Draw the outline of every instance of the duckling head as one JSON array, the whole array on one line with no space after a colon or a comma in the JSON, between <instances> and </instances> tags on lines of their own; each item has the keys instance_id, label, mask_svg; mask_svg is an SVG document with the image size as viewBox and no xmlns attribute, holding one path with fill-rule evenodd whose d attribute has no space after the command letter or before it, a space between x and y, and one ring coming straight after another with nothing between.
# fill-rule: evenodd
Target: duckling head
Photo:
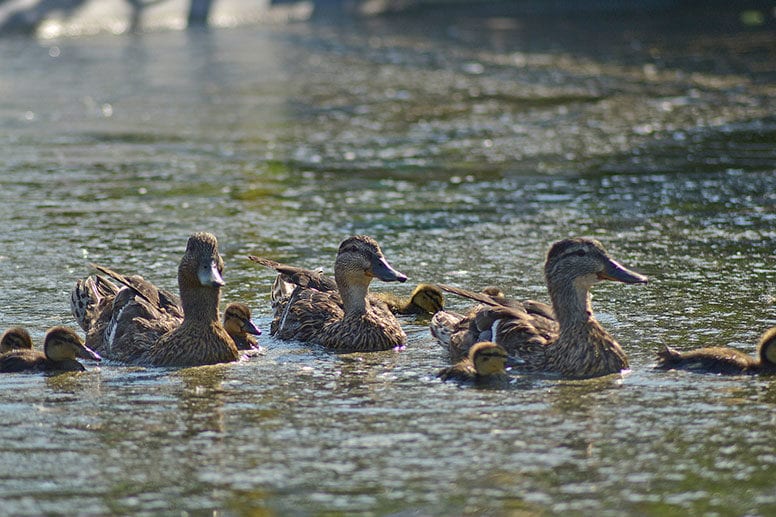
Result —
<instances>
[{"instance_id":1,"label":"duckling head","mask_svg":"<svg viewBox=\"0 0 776 517\"><path fill-rule=\"evenodd\" d=\"M603 279L631 284L647 283L647 277L626 268L613 259L598 240L587 238L574 238L561 240L553 245L548 254L545 266L545 274L548 285L572 284L578 288L586 290Z\"/></svg>"},{"instance_id":2,"label":"duckling head","mask_svg":"<svg viewBox=\"0 0 776 517\"><path fill-rule=\"evenodd\" d=\"M776 367L776 327L773 327L765 332L760 339L758 346L758 354L762 364L769 366L772 368Z\"/></svg>"},{"instance_id":3,"label":"duckling head","mask_svg":"<svg viewBox=\"0 0 776 517\"><path fill-rule=\"evenodd\" d=\"M507 295L499 288L495 286L486 286L481 292L493 298L503 298Z\"/></svg>"},{"instance_id":4,"label":"duckling head","mask_svg":"<svg viewBox=\"0 0 776 517\"><path fill-rule=\"evenodd\" d=\"M11 327L5 331L0 339L0 353L4 353L16 349L32 349L33 345L32 340L28 331L22 327Z\"/></svg>"},{"instance_id":5,"label":"duckling head","mask_svg":"<svg viewBox=\"0 0 776 517\"><path fill-rule=\"evenodd\" d=\"M409 304L418 307L421 311L429 314L433 314L444 309L444 297L442 291L436 286L422 283L417 285L411 294Z\"/></svg>"},{"instance_id":6,"label":"duckling head","mask_svg":"<svg viewBox=\"0 0 776 517\"><path fill-rule=\"evenodd\" d=\"M224 313L224 327L231 336L243 336L246 334L261 335L261 331L252 321L250 308L245 304L238 302L233 302L228 305Z\"/></svg>"},{"instance_id":7,"label":"duckling head","mask_svg":"<svg viewBox=\"0 0 776 517\"><path fill-rule=\"evenodd\" d=\"M469 358L473 364L478 375L486 376L491 375L506 374L505 369L508 358L508 354L504 348L497 344L492 342L480 342L473 345L469 351Z\"/></svg>"},{"instance_id":8,"label":"duckling head","mask_svg":"<svg viewBox=\"0 0 776 517\"><path fill-rule=\"evenodd\" d=\"M407 277L393 268L386 260L378 243L371 237L363 235L357 235L344 240L340 245L335 263L335 277L338 283L343 279L347 285L368 285L373 278L388 282L396 281L405 282Z\"/></svg>"},{"instance_id":9,"label":"duckling head","mask_svg":"<svg viewBox=\"0 0 776 517\"><path fill-rule=\"evenodd\" d=\"M78 334L70 328L62 326L58 326L50 329L47 333L44 339L44 353L48 359L59 362L80 358L100 361L101 357L95 352L86 346Z\"/></svg>"}]
</instances>

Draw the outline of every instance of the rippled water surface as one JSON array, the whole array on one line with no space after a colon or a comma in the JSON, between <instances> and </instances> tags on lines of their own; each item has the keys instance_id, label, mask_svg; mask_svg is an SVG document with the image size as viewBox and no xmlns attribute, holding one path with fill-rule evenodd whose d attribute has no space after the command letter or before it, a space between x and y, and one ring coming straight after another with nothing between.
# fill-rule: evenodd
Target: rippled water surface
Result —
<instances>
[{"instance_id":1,"label":"rippled water surface","mask_svg":"<svg viewBox=\"0 0 776 517\"><path fill-rule=\"evenodd\" d=\"M654 352L665 343L683 349L719 343L752 352L760 332L776 323L776 148L774 23L745 28L736 12L524 17L451 12L357 21L40 41L14 37L0 41L0 328L23 323L38 342L52 324L75 325L68 307L68 291L92 261L144 276L171 290L188 233L205 229L217 234L226 263L224 298L248 301L264 331L265 355L235 364L187 369L145 369L105 363L80 374L45 376L7 374L0 377L0 503L8 514L177 514L182 511L227 514L424 514L773 515L776 511L776 381L770 378L724 377L652 371ZM554 240L572 235L596 235L622 263L651 277L648 286L598 285L592 301L601 321L623 344L633 370L621 377L576 381L520 376L506 389L480 389L440 383L433 374L449 361L421 320L405 320L410 344L402 351L338 356L304 345L269 338L271 274L244 259L248 252L329 271L339 242L353 232L376 236L392 264L416 281L439 281L477 288L494 283L515 297L547 300L542 274L543 255ZM374 285L373 289L407 293L411 285ZM461 310L468 303L450 296L447 305Z\"/></svg>"}]
</instances>

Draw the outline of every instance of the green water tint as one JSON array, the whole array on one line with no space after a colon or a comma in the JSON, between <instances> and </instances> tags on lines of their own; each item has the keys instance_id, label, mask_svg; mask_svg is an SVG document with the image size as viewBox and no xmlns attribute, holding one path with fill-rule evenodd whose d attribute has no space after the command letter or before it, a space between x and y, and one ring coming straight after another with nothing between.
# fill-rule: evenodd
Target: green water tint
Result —
<instances>
[{"instance_id":1,"label":"green water tint","mask_svg":"<svg viewBox=\"0 0 776 517\"><path fill-rule=\"evenodd\" d=\"M776 322L774 275L776 200L774 96L771 53L756 26L717 35L715 22L694 30L660 32L680 21L656 17L639 33L629 19L521 20L520 30L487 30L485 19L462 19L454 15L373 20L344 27L302 24L191 34L170 33L39 42L23 39L0 40L2 98L0 152L0 297L0 328L23 323L39 344L47 327L73 323L67 293L92 260L176 290L175 269L191 231L215 232L226 263L223 300L241 299L251 305L267 355L236 364L179 370L133 368L107 363L76 376L0 376L0 497L8 514L169 514L183 511L234 514L511 514L772 515L776 510L773 420L776 386L771 378L723 377L652 371L655 350L666 344L683 349L728 344L752 353L759 333ZM547 300L543 277L543 257L552 241L578 234L597 236L619 262L650 277L647 287L605 283L593 289L593 309L627 352L633 372L621 377L576 382L521 376L506 390L466 389L433 378L449 361L421 321L405 320L410 344L401 352L336 356L316 348L269 337L271 272L246 260L250 253L331 271L338 243L352 232L376 236L390 262L414 282L439 281L478 289L495 283L513 297ZM373 289L408 294L410 286L373 284ZM467 301L449 296L448 306L465 310ZM52 43L60 48L56 60L47 51Z\"/></svg>"}]
</instances>

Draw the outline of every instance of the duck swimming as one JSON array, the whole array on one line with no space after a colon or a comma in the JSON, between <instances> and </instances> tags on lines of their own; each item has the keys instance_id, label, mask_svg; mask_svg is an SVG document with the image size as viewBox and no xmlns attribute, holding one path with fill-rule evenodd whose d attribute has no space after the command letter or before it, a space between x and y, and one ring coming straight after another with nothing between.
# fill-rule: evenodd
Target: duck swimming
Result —
<instances>
[{"instance_id":1,"label":"duck swimming","mask_svg":"<svg viewBox=\"0 0 776 517\"><path fill-rule=\"evenodd\" d=\"M370 298L384 302L394 314L409 315L432 315L439 311L444 309L444 296L442 290L436 285L422 283L417 285L408 299L403 298L392 293L370 293Z\"/></svg>"},{"instance_id":2,"label":"duck swimming","mask_svg":"<svg viewBox=\"0 0 776 517\"><path fill-rule=\"evenodd\" d=\"M74 316L86 333L86 343L107 358L133 364L163 366L191 366L229 362L239 359L237 347L219 320L220 289L224 284L222 277L223 261L218 252L216 237L208 233L195 233L188 240L186 249L178 268L179 301L175 296L136 275L128 277L104 267L92 265L100 272L122 283L124 287L119 289L105 278L97 275L78 281L71 295L71 306Z\"/></svg>"},{"instance_id":3,"label":"duck swimming","mask_svg":"<svg viewBox=\"0 0 776 517\"><path fill-rule=\"evenodd\" d=\"M685 352L681 352L667 346L663 350L658 352L658 369L680 369L703 373L728 374L732 375L743 374L771 374L776 373L776 326L764 332L757 345L756 358L741 351L726 347L713 347L697 349Z\"/></svg>"},{"instance_id":4,"label":"duck swimming","mask_svg":"<svg viewBox=\"0 0 776 517\"><path fill-rule=\"evenodd\" d=\"M627 357L617 342L600 324L593 315L589 289L601 280L611 280L631 284L648 282L646 277L627 269L612 259L599 241L587 238L576 238L557 241L549 250L545 265L545 275L552 306L532 301L502 305L487 295L441 285L442 289L469 297L484 303L467 316L444 311L437 313L431 321L431 333L444 345L448 347L453 358L463 357L474 342L492 340L526 363L520 369L556 373L568 378L587 378L617 373L628 368Z\"/></svg>"},{"instance_id":5,"label":"duck swimming","mask_svg":"<svg viewBox=\"0 0 776 517\"><path fill-rule=\"evenodd\" d=\"M361 234L346 239L340 244L334 266L335 274L334 280L318 272L285 265L274 261L250 255L249 259L279 272L273 286L272 299L275 314L271 327L271 335L286 340L297 340L317 344L339 352L360 352L386 350L402 346L406 343L406 336L399 323L387 305L368 296L369 285L373 278L389 282L405 282L407 277L390 266L378 244L373 238Z\"/></svg>"},{"instance_id":6,"label":"duck swimming","mask_svg":"<svg viewBox=\"0 0 776 517\"><path fill-rule=\"evenodd\" d=\"M226 308L224 312L223 323L224 327L237 346L238 350L259 350L258 340L254 336L261 336L261 330L252 322L250 309L246 304L238 302L232 302Z\"/></svg>"},{"instance_id":7,"label":"duck swimming","mask_svg":"<svg viewBox=\"0 0 776 517\"><path fill-rule=\"evenodd\" d=\"M442 381L453 380L463 382L474 382L478 383L509 379L505 369L508 359L507 351L498 344L491 342L480 342L475 344L469 349L468 356L452 366L441 370L437 375Z\"/></svg>"},{"instance_id":8,"label":"duck swimming","mask_svg":"<svg viewBox=\"0 0 776 517\"><path fill-rule=\"evenodd\" d=\"M101 360L100 356L84 344L80 337L72 329L62 326L52 327L45 335L43 352L30 349L16 349L0 355L0 372L42 372L65 371L84 371L85 367L75 358L82 358L97 361Z\"/></svg>"},{"instance_id":9,"label":"duck swimming","mask_svg":"<svg viewBox=\"0 0 776 517\"><path fill-rule=\"evenodd\" d=\"M29 333L24 327L15 326L6 330L0 338L0 354L15 350L33 349L33 343Z\"/></svg>"}]
</instances>

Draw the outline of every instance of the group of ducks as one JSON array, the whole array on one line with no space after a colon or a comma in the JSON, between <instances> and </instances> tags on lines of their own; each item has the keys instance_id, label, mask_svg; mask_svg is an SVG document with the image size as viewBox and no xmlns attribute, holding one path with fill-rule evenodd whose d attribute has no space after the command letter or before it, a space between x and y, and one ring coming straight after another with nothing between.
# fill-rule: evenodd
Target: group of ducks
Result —
<instances>
[{"instance_id":1,"label":"group of ducks","mask_svg":"<svg viewBox=\"0 0 776 517\"><path fill-rule=\"evenodd\" d=\"M603 279L630 284L646 284L647 278L617 263L597 240L586 238L564 239L554 244L548 252L544 270L551 303L510 300L496 287L477 292L442 284L419 284L408 300L385 294L369 293L369 285L374 278L387 282L405 282L408 278L389 264L375 239L359 235L345 239L339 246L334 267L334 279L316 271L282 264L265 258L249 256L249 260L278 271L270 294L274 315L270 332L275 338L313 343L338 352L369 352L404 347L407 338L395 314L431 314L430 332L449 352L453 365L439 372L440 378L479 382L507 378L506 366L525 372L544 372L567 378L587 378L619 373L629 368L627 357L620 345L593 316L589 289ZM72 313L85 334L85 341L69 327L57 326L46 332L43 351L34 351L29 334L21 327L9 328L0 339L0 372L84 370L77 358L96 360L103 358L130 364L161 366L192 366L236 361L244 350L259 350L256 337L261 331L253 324L248 306L238 302L230 303L219 319L223 264L214 235L207 233L192 234L178 268L179 297L154 285L138 275L128 276L95 264L96 273L77 282L70 296ZM776 372L776 327L766 332L759 342L757 358L729 348L708 348L682 353L667 347L658 353L658 367L731 374ZM445 310L443 291L479 302L464 315Z\"/></svg>"}]
</instances>

